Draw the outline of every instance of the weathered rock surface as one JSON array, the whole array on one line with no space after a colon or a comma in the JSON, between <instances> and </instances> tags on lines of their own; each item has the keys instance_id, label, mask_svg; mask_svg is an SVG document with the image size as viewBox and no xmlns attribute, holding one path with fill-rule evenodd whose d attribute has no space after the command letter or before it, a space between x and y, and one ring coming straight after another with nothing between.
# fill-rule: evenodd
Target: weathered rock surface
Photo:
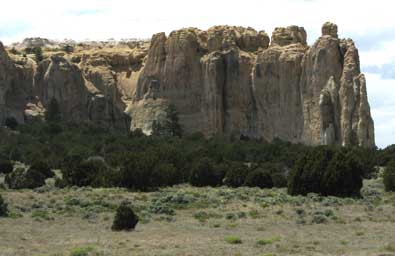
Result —
<instances>
[{"instance_id":1,"label":"weathered rock surface","mask_svg":"<svg viewBox=\"0 0 395 256\"><path fill-rule=\"evenodd\" d=\"M185 133L202 132L206 135L245 136L271 141L275 138L314 145L326 144L374 146L374 127L367 98L365 77L360 73L358 51L352 41L339 39L336 25L328 22L322 28L322 35L310 48L306 42L307 35L302 27L293 26L275 29L271 38L264 32L248 28L229 26L216 26L205 31L194 28L187 28L172 32L168 37L163 33L154 35L150 43L128 42L119 47L115 43L110 46L91 46L84 44L71 54L45 53L50 56L36 66L29 57L24 61L10 58L1 45L0 50L0 121L11 114L21 121L42 115L52 98L57 98L64 119L77 122L89 121L107 127L121 128L129 124L125 114L131 118L130 129L141 129L149 135L152 131L153 123L163 121L169 104L173 104L179 112L179 119Z\"/></svg>"},{"instance_id":2,"label":"weathered rock surface","mask_svg":"<svg viewBox=\"0 0 395 256\"><path fill-rule=\"evenodd\" d=\"M205 134L242 135L271 141L275 138L314 145L328 144L374 146L374 128L366 93L366 83L364 77L360 72L358 52L352 40L339 40L337 32L337 25L327 22L322 28L322 35L312 47L307 46L305 29L295 26L274 29L270 45L267 34L248 28L217 26L205 31L194 29L184 29L171 33L168 38L162 33L153 36L147 59L141 72L132 105L141 106L147 101L144 97L148 92L152 80L157 84L156 99L166 100L177 107L184 130L188 133L199 131ZM147 127L146 122L152 122L152 112L147 119L139 117L132 128ZM148 105L152 105L151 97Z\"/></svg>"},{"instance_id":3,"label":"weathered rock surface","mask_svg":"<svg viewBox=\"0 0 395 256\"><path fill-rule=\"evenodd\" d=\"M32 83L35 66L34 62L26 58L22 58L15 62L8 55L0 41L0 123L3 123L7 117L13 117L19 122L24 122L23 110L31 94L32 88Z\"/></svg>"}]
</instances>

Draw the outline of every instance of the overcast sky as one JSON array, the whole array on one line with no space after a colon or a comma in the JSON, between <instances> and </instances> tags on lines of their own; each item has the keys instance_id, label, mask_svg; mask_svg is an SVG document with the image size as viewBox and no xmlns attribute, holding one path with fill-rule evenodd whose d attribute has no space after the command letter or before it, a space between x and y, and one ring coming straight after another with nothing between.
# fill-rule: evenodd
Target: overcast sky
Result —
<instances>
[{"instance_id":1,"label":"overcast sky","mask_svg":"<svg viewBox=\"0 0 395 256\"><path fill-rule=\"evenodd\" d=\"M393 16L395 4L390 0L251 0L236 1L204 0L195 1L181 0L69 0L65 1L43 0L8 0L1 3L2 11L0 18L0 40L7 44L21 40L26 37L43 37L53 39L97 40L129 38L150 38L153 33L170 31L184 27L195 27L206 29L214 25L231 25L250 26L258 30L264 30L270 34L275 27L293 25L303 26L307 30L309 44L313 43L320 34L321 25L328 20L338 24L340 37L354 38L360 51L362 69L367 78L368 92L375 124L377 146L382 147L395 143L395 20Z\"/></svg>"}]
</instances>

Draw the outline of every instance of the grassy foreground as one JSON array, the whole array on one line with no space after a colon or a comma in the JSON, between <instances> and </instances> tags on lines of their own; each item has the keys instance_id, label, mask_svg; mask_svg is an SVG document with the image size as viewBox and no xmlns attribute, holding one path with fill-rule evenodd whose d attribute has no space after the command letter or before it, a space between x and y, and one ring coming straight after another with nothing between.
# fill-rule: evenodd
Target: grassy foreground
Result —
<instances>
[{"instance_id":1,"label":"grassy foreground","mask_svg":"<svg viewBox=\"0 0 395 256\"><path fill-rule=\"evenodd\" d=\"M358 199L327 197L321 197L314 194L294 197L287 195L285 189L229 188L197 188L183 185L148 193L134 193L121 189L105 189L75 188L57 189L51 184L35 190L0 190L0 193L9 205L10 217L0 219L0 256L22 255L69 255L74 256L99 255L276 255L395 255L395 194L384 192L381 178L376 180L365 180L362 192L363 198ZM129 202L141 219L134 232L112 232L111 227L116 207L125 200Z\"/></svg>"}]
</instances>

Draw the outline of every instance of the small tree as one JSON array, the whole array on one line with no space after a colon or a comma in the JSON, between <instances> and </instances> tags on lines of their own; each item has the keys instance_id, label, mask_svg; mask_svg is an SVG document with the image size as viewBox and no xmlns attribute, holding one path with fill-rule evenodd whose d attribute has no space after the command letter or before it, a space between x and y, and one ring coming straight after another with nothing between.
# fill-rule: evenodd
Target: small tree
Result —
<instances>
[{"instance_id":1,"label":"small tree","mask_svg":"<svg viewBox=\"0 0 395 256\"><path fill-rule=\"evenodd\" d=\"M12 130L16 130L16 129L18 125L18 124L17 120L13 117L7 117L4 124L5 124L5 126Z\"/></svg>"},{"instance_id":2,"label":"small tree","mask_svg":"<svg viewBox=\"0 0 395 256\"><path fill-rule=\"evenodd\" d=\"M362 185L363 170L362 166L352 151L343 148L339 149L335 149L323 146L310 149L303 157L298 160L289 176L288 193L292 195L305 195L309 193L317 193L326 196L338 196L342 197L353 196L359 196Z\"/></svg>"},{"instance_id":3,"label":"small tree","mask_svg":"<svg viewBox=\"0 0 395 256\"><path fill-rule=\"evenodd\" d=\"M13 165L11 161L7 160L0 160L0 173L2 173L7 174L12 172L13 170Z\"/></svg>"},{"instance_id":4,"label":"small tree","mask_svg":"<svg viewBox=\"0 0 395 256\"><path fill-rule=\"evenodd\" d=\"M179 119L177 110L175 106L176 105L171 104L167 107L166 112L166 116L165 129L168 130L169 133L170 134L168 135L181 137L182 135L182 129L179 123Z\"/></svg>"},{"instance_id":5,"label":"small tree","mask_svg":"<svg viewBox=\"0 0 395 256\"><path fill-rule=\"evenodd\" d=\"M0 217L7 217L8 215L8 207L7 203L6 203L1 195L0 196Z\"/></svg>"},{"instance_id":6,"label":"small tree","mask_svg":"<svg viewBox=\"0 0 395 256\"><path fill-rule=\"evenodd\" d=\"M131 207L127 205L128 204L124 202L118 207L111 229L114 231L123 231L121 230L129 231L134 229L137 224L139 220L138 216L134 213Z\"/></svg>"},{"instance_id":7,"label":"small tree","mask_svg":"<svg viewBox=\"0 0 395 256\"><path fill-rule=\"evenodd\" d=\"M14 47L10 50L10 54L11 53L15 55L19 55L21 53L14 48L16 47Z\"/></svg>"},{"instance_id":8,"label":"small tree","mask_svg":"<svg viewBox=\"0 0 395 256\"><path fill-rule=\"evenodd\" d=\"M190 175L189 181L191 185L199 187L208 186L215 186L220 185L221 181L222 180L218 180L216 175L215 174L214 165L211 159L207 158L202 158L193 165Z\"/></svg>"},{"instance_id":9,"label":"small tree","mask_svg":"<svg viewBox=\"0 0 395 256\"><path fill-rule=\"evenodd\" d=\"M54 177L55 175L51 169L46 162L45 162L38 160L31 165L29 169L34 170L37 172L41 173L46 179Z\"/></svg>"},{"instance_id":10,"label":"small tree","mask_svg":"<svg viewBox=\"0 0 395 256\"><path fill-rule=\"evenodd\" d=\"M152 171L154 168L158 160L156 156L155 152L150 151L146 151L143 153L130 153L126 156L123 164L120 171L121 185L131 189L143 191L147 191L152 188L151 179L150 179Z\"/></svg>"},{"instance_id":11,"label":"small tree","mask_svg":"<svg viewBox=\"0 0 395 256\"><path fill-rule=\"evenodd\" d=\"M40 170L32 169L28 169L25 173L23 180L24 180L23 184L21 188L25 188L32 189L40 187L44 185L45 185L45 181L46 177L45 176Z\"/></svg>"},{"instance_id":12,"label":"small tree","mask_svg":"<svg viewBox=\"0 0 395 256\"><path fill-rule=\"evenodd\" d=\"M178 180L179 179L177 170L173 164L169 164L163 163L161 164L160 164L154 168L151 174L151 183L153 187L171 186L176 184Z\"/></svg>"},{"instance_id":13,"label":"small tree","mask_svg":"<svg viewBox=\"0 0 395 256\"><path fill-rule=\"evenodd\" d=\"M44 175L40 172L36 170L32 169L27 170L26 172L23 168L19 168L17 169L11 173L7 174L5 178L5 182L8 186L9 188L14 189L33 189L45 185L45 179Z\"/></svg>"},{"instance_id":14,"label":"small tree","mask_svg":"<svg viewBox=\"0 0 395 256\"><path fill-rule=\"evenodd\" d=\"M83 187L83 186L102 187L111 187L117 185L118 173L109 168L103 159L90 159L81 161L75 160L77 162L66 164L62 170L63 177L68 184Z\"/></svg>"},{"instance_id":15,"label":"small tree","mask_svg":"<svg viewBox=\"0 0 395 256\"><path fill-rule=\"evenodd\" d=\"M74 51L74 47L70 45L66 45L61 49L65 52L68 53L72 53Z\"/></svg>"},{"instance_id":16,"label":"small tree","mask_svg":"<svg viewBox=\"0 0 395 256\"><path fill-rule=\"evenodd\" d=\"M152 124L152 131L151 135L155 136L159 136L164 135L164 129L160 122L158 120L154 120Z\"/></svg>"},{"instance_id":17,"label":"small tree","mask_svg":"<svg viewBox=\"0 0 395 256\"><path fill-rule=\"evenodd\" d=\"M267 171L261 168L259 168L250 172L246 177L244 185L250 187L268 188L272 188L273 186L273 182L271 176L271 174Z\"/></svg>"},{"instance_id":18,"label":"small tree","mask_svg":"<svg viewBox=\"0 0 395 256\"><path fill-rule=\"evenodd\" d=\"M34 47L32 50L33 54L34 52L35 58L37 63L42 61L44 59L41 47Z\"/></svg>"},{"instance_id":19,"label":"small tree","mask_svg":"<svg viewBox=\"0 0 395 256\"><path fill-rule=\"evenodd\" d=\"M383 177L383 180L386 192L387 191L395 191L395 160L393 160L389 162L385 169Z\"/></svg>"},{"instance_id":20,"label":"small tree","mask_svg":"<svg viewBox=\"0 0 395 256\"><path fill-rule=\"evenodd\" d=\"M53 97L50 101L46 112L45 113L45 119L49 122L59 122L61 119L61 115L59 105L57 100Z\"/></svg>"},{"instance_id":21,"label":"small tree","mask_svg":"<svg viewBox=\"0 0 395 256\"><path fill-rule=\"evenodd\" d=\"M328 147L324 146L312 148L300 156L300 157L294 166L288 178L288 193L292 195L306 195L309 193L321 193L325 192L323 185L323 179L328 165L333 156L334 151Z\"/></svg>"},{"instance_id":22,"label":"small tree","mask_svg":"<svg viewBox=\"0 0 395 256\"><path fill-rule=\"evenodd\" d=\"M345 149L339 149L334 155L332 159L329 163L325 174L323 178L323 182L322 186L324 191L321 191L321 194L325 195L338 196L359 196L363 183L363 174L364 174L362 166L360 162L353 154Z\"/></svg>"},{"instance_id":23,"label":"small tree","mask_svg":"<svg viewBox=\"0 0 395 256\"><path fill-rule=\"evenodd\" d=\"M231 164L230 163L228 171L226 173L224 180L224 184L231 187L239 187L243 185L247 176L249 171L248 167L243 164L238 162L235 162Z\"/></svg>"}]
</instances>

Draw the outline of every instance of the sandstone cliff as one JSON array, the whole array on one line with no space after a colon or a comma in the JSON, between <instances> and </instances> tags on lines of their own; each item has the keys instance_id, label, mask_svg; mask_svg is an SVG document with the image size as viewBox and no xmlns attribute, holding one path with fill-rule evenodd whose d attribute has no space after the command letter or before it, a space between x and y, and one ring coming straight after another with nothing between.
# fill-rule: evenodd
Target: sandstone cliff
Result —
<instances>
[{"instance_id":1,"label":"sandstone cliff","mask_svg":"<svg viewBox=\"0 0 395 256\"><path fill-rule=\"evenodd\" d=\"M147 134L151 133L153 122L162 122L166 116L165 110L170 103L177 108L181 125L185 133L202 132L206 135L245 136L271 141L275 138L314 145L327 144L374 146L374 127L367 98L365 77L360 73L358 52L352 40L338 39L337 25L326 22L322 28L322 35L313 46L307 46L305 29L295 26L275 29L271 38L264 32L248 28L228 26L217 26L205 31L194 28L180 29L167 36L163 33L155 34L150 43L136 42L108 47L77 46L73 53L45 52L47 58L36 65L28 56L23 63L14 56L9 57L1 45L0 50L0 120L11 115L21 121L28 120L32 114L41 115L39 109L45 109L51 98L56 98L60 105L63 118L75 122L88 121L108 127L124 127L128 120L126 113L131 119L130 129L140 128Z\"/></svg>"}]
</instances>

